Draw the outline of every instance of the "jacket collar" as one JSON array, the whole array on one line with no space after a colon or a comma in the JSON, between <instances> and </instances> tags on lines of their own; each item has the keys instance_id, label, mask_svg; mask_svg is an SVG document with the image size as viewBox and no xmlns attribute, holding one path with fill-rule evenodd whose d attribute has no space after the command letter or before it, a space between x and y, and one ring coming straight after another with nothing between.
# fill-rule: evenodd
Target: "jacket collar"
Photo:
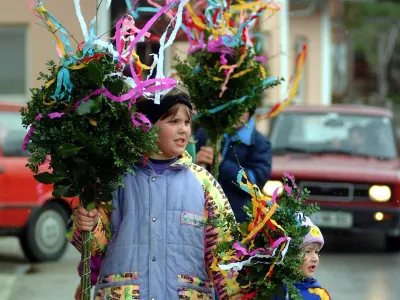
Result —
<instances>
[{"instance_id":1,"label":"jacket collar","mask_svg":"<svg viewBox=\"0 0 400 300\"><path fill-rule=\"evenodd\" d=\"M307 278L303 279L300 283L296 283L295 285L298 289L302 290L300 289L317 288L321 288L321 287L317 280L313 278Z\"/></svg>"},{"instance_id":2,"label":"jacket collar","mask_svg":"<svg viewBox=\"0 0 400 300\"><path fill-rule=\"evenodd\" d=\"M171 166L186 166L186 167L191 165L192 163L192 158L190 154L185 150Z\"/></svg>"},{"instance_id":3,"label":"jacket collar","mask_svg":"<svg viewBox=\"0 0 400 300\"><path fill-rule=\"evenodd\" d=\"M250 118L248 122L242 127L238 130L237 131L233 138L234 141L238 141L239 140L244 144L249 146L252 144L252 140L253 134L255 130L255 122L254 118Z\"/></svg>"},{"instance_id":4,"label":"jacket collar","mask_svg":"<svg viewBox=\"0 0 400 300\"><path fill-rule=\"evenodd\" d=\"M189 153L186 151L180 155L176 161L171 164L170 168L179 169L185 168L191 165L192 163L192 158ZM150 175L154 173L155 173L155 171L151 163L148 158L144 159L143 156L137 164L137 166L143 170L146 173Z\"/></svg>"}]
</instances>

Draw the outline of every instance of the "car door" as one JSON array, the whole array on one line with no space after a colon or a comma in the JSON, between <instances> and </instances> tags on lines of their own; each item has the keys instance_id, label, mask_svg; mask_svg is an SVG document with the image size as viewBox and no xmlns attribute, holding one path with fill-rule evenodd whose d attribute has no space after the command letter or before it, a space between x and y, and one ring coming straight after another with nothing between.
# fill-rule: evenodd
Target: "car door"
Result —
<instances>
[{"instance_id":1,"label":"car door","mask_svg":"<svg viewBox=\"0 0 400 300\"><path fill-rule=\"evenodd\" d=\"M38 184L34 179L30 170L26 167L27 159L30 155L28 152L21 150L22 142L26 134L27 130L22 127L20 112L8 111L10 112L0 111L0 124L2 131L0 165L0 227L6 228L19 227L24 225L32 209L40 205L37 188Z\"/></svg>"},{"instance_id":2,"label":"car door","mask_svg":"<svg viewBox=\"0 0 400 300\"><path fill-rule=\"evenodd\" d=\"M2 220L5 218L3 213L5 205L5 192L6 194L5 187L5 176L4 167L5 169L4 163L4 159L2 153L2 149L0 145L0 228L1 226Z\"/></svg>"}]
</instances>

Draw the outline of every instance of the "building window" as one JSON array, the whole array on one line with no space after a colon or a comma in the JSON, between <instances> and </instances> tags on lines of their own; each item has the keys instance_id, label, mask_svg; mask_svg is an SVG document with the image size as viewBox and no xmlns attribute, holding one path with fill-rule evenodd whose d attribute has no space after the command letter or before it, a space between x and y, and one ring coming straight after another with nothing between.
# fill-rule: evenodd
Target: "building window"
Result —
<instances>
[{"instance_id":1,"label":"building window","mask_svg":"<svg viewBox=\"0 0 400 300\"><path fill-rule=\"evenodd\" d=\"M0 26L0 40L2 41L0 49L0 98L17 101L26 100L25 98L27 91L27 68L26 45L26 38L27 28L24 26Z\"/></svg>"},{"instance_id":2,"label":"building window","mask_svg":"<svg viewBox=\"0 0 400 300\"><path fill-rule=\"evenodd\" d=\"M306 101L305 96L305 74L306 64L304 64L302 70L301 78L299 84L296 94L293 100L294 104L302 104ZM303 47L307 42L305 37L301 36L297 36L295 39L294 53L293 60L293 69L294 71L297 66L296 65L296 59L298 55L302 52Z\"/></svg>"}]
</instances>

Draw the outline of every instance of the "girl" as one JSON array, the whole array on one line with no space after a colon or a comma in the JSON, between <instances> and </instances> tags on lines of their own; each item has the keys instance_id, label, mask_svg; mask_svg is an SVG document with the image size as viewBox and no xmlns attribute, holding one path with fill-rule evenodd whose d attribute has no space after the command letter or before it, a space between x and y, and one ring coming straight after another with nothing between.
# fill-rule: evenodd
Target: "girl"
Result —
<instances>
[{"instance_id":1,"label":"girl","mask_svg":"<svg viewBox=\"0 0 400 300\"><path fill-rule=\"evenodd\" d=\"M88 212L81 205L73 214L67 236L70 242L80 251L82 242L81 231L92 231L93 235L92 256L104 257L95 291L95 299L156 299L160 300L187 299L213 299L213 286L220 299L232 299L237 293L238 289L234 278L224 278L216 267L217 261L213 252L218 242L222 239L229 238L228 234L214 225L216 220L222 221L232 212L226 197L217 181L204 169L192 163L190 156L184 151L191 135L191 124L192 107L188 93L183 87L178 85L163 97L159 105L150 100L142 99L137 102L137 111L142 112L155 126L159 127L158 140L159 153L152 153L149 158L136 166L135 174L126 174L124 178L124 187L117 189L113 202L114 210L109 214L100 208Z\"/></svg>"},{"instance_id":2,"label":"girl","mask_svg":"<svg viewBox=\"0 0 400 300\"><path fill-rule=\"evenodd\" d=\"M305 260L301 268L303 272L304 278L300 283L294 284L300 292L304 300L331 300L329 293L324 289L320 285L316 279L314 279L314 275L319 264L319 252L324 244L324 239L322 234L319 228L307 217L303 223L303 226L310 226L310 231L305 237L301 247L305 252ZM285 300L290 300L289 295L286 295ZM274 300L281 300L277 295ZM286 294L286 291L283 292Z\"/></svg>"}]
</instances>

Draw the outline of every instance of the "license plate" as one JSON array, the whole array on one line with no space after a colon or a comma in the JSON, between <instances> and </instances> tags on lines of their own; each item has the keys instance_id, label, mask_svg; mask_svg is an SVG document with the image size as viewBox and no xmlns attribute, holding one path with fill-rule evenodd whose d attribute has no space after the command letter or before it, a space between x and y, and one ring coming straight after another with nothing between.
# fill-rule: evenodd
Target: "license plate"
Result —
<instances>
[{"instance_id":1,"label":"license plate","mask_svg":"<svg viewBox=\"0 0 400 300\"><path fill-rule=\"evenodd\" d=\"M324 211L322 212L317 212L315 213L310 217L314 224L321 227L334 228L351 228L353 225L353 216L351 213L343 212L332 212Z\"/></svg>"}]
</instances>

